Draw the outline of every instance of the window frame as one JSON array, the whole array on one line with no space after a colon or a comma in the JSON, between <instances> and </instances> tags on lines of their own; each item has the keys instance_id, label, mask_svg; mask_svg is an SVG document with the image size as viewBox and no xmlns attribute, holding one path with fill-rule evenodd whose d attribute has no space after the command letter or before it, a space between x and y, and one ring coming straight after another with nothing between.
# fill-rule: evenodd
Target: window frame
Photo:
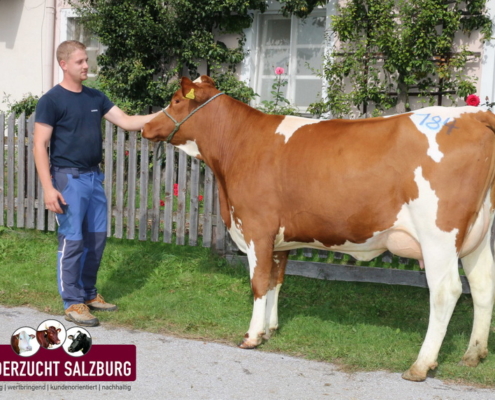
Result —
<instances>
[{"instance_id":1,"label":"window frame","mask_svg":"<svg viewBox=\"0 0 495 400\"><path fill-rule=\"evenodd\" d=\"M243 63L241 68L240 79L249 85L258 94L261 83L261 76L263 76L262 66L263 58L261 44L263 16L272 16L282 18L279 9L271 7L263 14L258 11L252 13L253 21L252 26L244 31L246 38L245 48L248 54ZM298 20L296 16L291 16L291 27L290 50L290 66L287 74L289 81L287 88L287 99L294 105L296 85L295 87L297 64L297 45L295 42L295 38ZM330 0L326 6L316 8L309 16L324 15L326 19L325 26L325 36L322 42L323 50L322 67L324 59L333 45L333 38L327 34L330 27L330 16L336 14L337 0ZM258 97L251 101L251 106L256 107L261 105L262 98ZM322 98L326 98L326 86L323 79L320 94ZM295 107L303 114L307 114L307 107ZM315 93L315 101L318 100Z\"/></svg>"},{"instance_id":2,"label":"window frame","mask_svg":"<svg viewBox=\"0 0 495 400\"><path fill-rule=\"evenodd\" d=\"M68 29L68 20L71 18L80 18L75 9L70 8L60 9L60 44L64 41L69 40L67 33ZM87 50L91 51L95 50L97 55L101 54L104 50L103 46L98 40L98 47L87 47ZM97 79L98 73L92 73L88 71L88 79L92 80ZM60 83L63 79L63 72L60 67L58 77ZM97 66L97 72L99 69L98 64Z\"/></svg>"}]
</instances>

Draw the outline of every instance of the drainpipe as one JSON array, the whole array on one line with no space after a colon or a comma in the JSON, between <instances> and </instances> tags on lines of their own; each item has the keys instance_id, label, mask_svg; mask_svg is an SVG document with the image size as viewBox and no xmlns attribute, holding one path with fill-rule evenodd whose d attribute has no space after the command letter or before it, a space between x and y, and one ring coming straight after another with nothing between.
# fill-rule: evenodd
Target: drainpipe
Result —
<instances>
[{"instance_id":1,"label":"drainpipe","mask_svg":"<svg viewBox=\"0 0 495 400\"><path fill-rule=\"evenodd\" d=\"M488 98L489 102L495 102L495 81L494 77L495 59L495 39L491 39L486 41L483 46L483 56L481 60L480 98L482 103L485 103L485 99ZM488 0L486 3L486 7L493 24L495 24L495 0Z\"/></svg>"},{"instance_id":2,"label":"drainpipe","mask_svg":"<svg viewBox=\"0 0 495 400\"><path fill-rule=\"evenodd\" d=\"M55 0L46 0L45 5L42 32L42 92L45 93L53 87L53 81L54 59L55 58L54 51L55 21Z\"/></svg>"}]
</instances>

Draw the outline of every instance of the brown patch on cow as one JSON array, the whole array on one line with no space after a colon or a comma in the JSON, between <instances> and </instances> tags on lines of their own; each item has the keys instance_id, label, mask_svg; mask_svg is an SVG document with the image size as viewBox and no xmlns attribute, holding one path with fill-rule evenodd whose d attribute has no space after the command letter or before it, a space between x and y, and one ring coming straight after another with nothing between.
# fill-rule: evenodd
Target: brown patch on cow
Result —
<instances>
[{"instance_id":1,"label":"brown patch on cow","mask_svg":"<svg viewBox=\"0 0 495 400\"><path fill-rule=\"evenodd\" d=\"M11 337L11 345L15 353L19 355L20 353L19 342L19 338L20 334L16 334Z\"/></svg>"},{"instance_id":2,"label":"brown patch on cow","mask_svg":"<svg viewBox=\"0 0 495 400\"><path fill-rule=\"evenodd\" d=\"M285 193L291 193L290 199L282 199L286 215L282 216L281 226L285 227L285 241L312 242L316 239L326 246L342 245L348 240L354 243L362 243L372 237L374 233L388 229L393 225L402 206L417 198L419 194L413 173L426 154L428 143L426 137L415 129L410 129L405 121L407 116L352 121L335 120L302 127L292 137L282 151L284 163L281 169L281 179L285 184ZM297 177L286 172L294 162L299 162Z\"/></svg>"},{"instance_id":3,"label":"brown patch on cow","mask_svg":"<svg viewBox=\"0 0 495 400\"><path fill-rule=\"evenodd\" d=\"M284 280L285 271L288 259L289 251L280 251L273 253L273 260L271 272L271 277L269 285L268 290L274 289L278 284L282 284Z\"/></svg>"},{"instance_id":4,"label":"brown patch on cow","mask_svg":"<svg viewBox=\"0 0 495 400\"><path fill-rule=\"evenodd\" d=\"M456 247L459 252L469 230L476 218L489 188L493 185L495 166L495 133L486 126L486 119L491 120L491 124L495 126L495 117L492 113L478 112L480 113L465 113L455 120L455 129L451 129L446 125L437 135L437 142L444 157L437 163L428 158L422 165L424 178L429 182L439 200L436 224L442 230L448 232L458 228L458 234L456 238Z\"/></svg>"}]
</instances>

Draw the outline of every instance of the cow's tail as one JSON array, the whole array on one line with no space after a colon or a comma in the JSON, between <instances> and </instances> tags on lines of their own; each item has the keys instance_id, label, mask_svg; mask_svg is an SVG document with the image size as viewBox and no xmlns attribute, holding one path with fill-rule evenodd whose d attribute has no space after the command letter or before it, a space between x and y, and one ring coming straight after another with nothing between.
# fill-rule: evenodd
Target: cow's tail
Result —
<instances>
[{"instance_id":1,"label":"cow's tail","mask_svg":"<svg viewBox=\"0 0 495 400\"><path fill-rule=\"evenodd\" d=\"M490 189L491 205L491 209L495 211L495 136L493 142L493 147L492 160L490 168L490 176L488 184L488 189ZM488 128L495 134L495 115L492 111L488 110L487 111L481 112L474 114L476 119L483 124Z\"/></svg>"}]
</instances>

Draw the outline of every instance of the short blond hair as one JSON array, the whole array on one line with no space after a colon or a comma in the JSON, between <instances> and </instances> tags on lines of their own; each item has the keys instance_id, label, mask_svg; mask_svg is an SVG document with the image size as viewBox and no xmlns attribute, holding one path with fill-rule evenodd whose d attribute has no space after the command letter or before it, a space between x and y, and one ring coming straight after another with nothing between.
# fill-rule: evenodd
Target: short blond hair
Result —
<instances>
[{"instance_id":1,"label":"short blond hair","mask_svg":"<svg viewBox=\"0 0 495 400\"><path fill-rule=\"evenodd\" d=\"M62 60L67 61L69 60L70 56L74 51L79 50L86 50L86 46L82 43L78 41L74 40L69 40L61 43L58 47L56 52L57 60L60 63Z\"/></svg>"}]
</instances>

